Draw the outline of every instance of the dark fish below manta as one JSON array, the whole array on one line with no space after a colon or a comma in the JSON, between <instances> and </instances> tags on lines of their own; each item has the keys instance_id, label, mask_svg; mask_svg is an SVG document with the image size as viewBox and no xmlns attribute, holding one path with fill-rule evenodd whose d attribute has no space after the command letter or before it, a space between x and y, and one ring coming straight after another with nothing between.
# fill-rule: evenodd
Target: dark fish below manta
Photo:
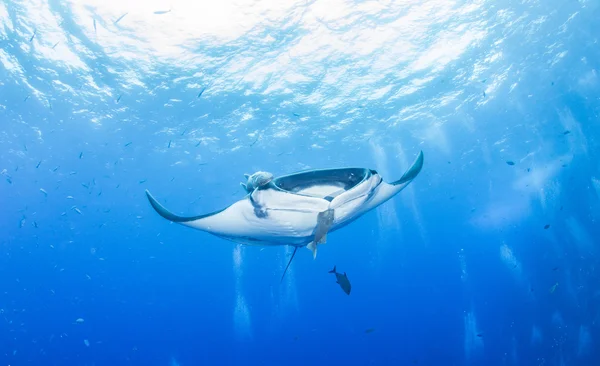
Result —
<instances>
[{"instance_id":1,"label":"dark fish below manta","mask_svg":"<svg viewBox=\"0 0 600 366\"><path fill-rule=\"evenodd\" d=\"M289 265L299 247L308 247L316 258L317 245L326 242L327 233L335 231L345 226L394 197L416 178L423 166L423 153L419 152L417 158L400 179L390 183L385 182L376 170L364 168L339 168L304 171L265 180L263 185L256 186L243 198L222 210L198 216L180 216L166 209L146 190L147 197L151 205L159 215L170 221L194 228L240 244L263 246L289 245L295 247Z\"/></svg>"},{"instance_id":2,"label":"dark fish below manta","mask_svg":"<svg viewBox=\"0 0 600 366\"><path fill-rule=\"evenodd\" d=\"M346 273L341 274L336 271L336 266L334 266L334 268L328 272L335 274L336 278L336 282L342 289L347 295L350 295L351 289L351 285Z\"/></svg>"}]
</instances>

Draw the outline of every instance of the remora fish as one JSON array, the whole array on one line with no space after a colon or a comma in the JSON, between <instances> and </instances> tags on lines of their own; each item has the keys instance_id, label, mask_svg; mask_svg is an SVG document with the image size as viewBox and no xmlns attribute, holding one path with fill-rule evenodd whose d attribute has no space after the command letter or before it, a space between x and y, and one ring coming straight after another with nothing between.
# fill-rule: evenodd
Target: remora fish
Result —
<instances>
[{"instance_id":1,"label":"remora fish","mask_svg":"<svg viewBox=\"0 0 600 366\"><path fill-rule=\"evenodd\" d=\"M334 268L330 271L327 273L331 273L335 274L336 278L336 283L339 284L343 291L348 295L350 294L351 290L351 285L347 276L345 272L341 274L336 271L336 266L334 266Z\"/></svg>"},{"instance_id":2,"label":"remora fish","mask_svg":"<svg viewBox=\"0 0 600 366\"><path fill-rule=\"evenodd\" d=\"M191 227L237 243L262 246L290 245L295 248L286 268L290 265L298 248L307 246L316 257L317 244L322 243L326 240L326 234L342 228L395 196L416 178L423 166L423 154L421 151L412 165L399 180L387 184L375 170L364 168L346 168L311 170L271 178L268 173L262 172L259 178L256 185L244 186L248 195L229 206L216 212L194 216L180 216L170 211L163 206L146 190L147 197L151 205L158 214L167 220Z\"/></svg>"},{"instance_id":3,"label":"remora fish","mask_svg":"<svg viewBox=\"0 0 600 366\"><path fill-rule=\"evenodd\" d=\"M329 209L319 213L317 217L317 223L316 227L313 241L308 244L307 247L309 249L313 252L313 258L316 258L318 244L326 244L327 234L334 220L334 209Z\"/></svg>"}]
</instances>

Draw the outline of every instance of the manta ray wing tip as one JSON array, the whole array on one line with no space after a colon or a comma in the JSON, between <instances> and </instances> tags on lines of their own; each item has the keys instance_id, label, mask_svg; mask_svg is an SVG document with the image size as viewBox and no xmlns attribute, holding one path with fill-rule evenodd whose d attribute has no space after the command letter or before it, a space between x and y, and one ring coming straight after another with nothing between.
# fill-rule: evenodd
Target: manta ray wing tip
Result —
<instances>
[{"instance_id":1,"label":"manta ray wing tip","mask_svg":"<svg viewBox=\"0 0 600 366\"><path fill-rule=\"evenodd\" d=\"M403 184L412 181L421 171L423 167L424 163L424 155L422 149L413 163L410 167L398 181L391 183L393 185Z\"/></svg>"},{"instance_id":2,"label":"manta ray wing tip","mask_svg":"<svg viewBox=\"0 0 600 366\"><path fill-rule=\"evenodd\" d=\"M145 192L148 199L153 209L161 216L166 219L170 221L177 222L181 222L188 221L186 218L176 215L168 210L154 198L151 194L147 188Z\"/></svg>"}]
</instances>

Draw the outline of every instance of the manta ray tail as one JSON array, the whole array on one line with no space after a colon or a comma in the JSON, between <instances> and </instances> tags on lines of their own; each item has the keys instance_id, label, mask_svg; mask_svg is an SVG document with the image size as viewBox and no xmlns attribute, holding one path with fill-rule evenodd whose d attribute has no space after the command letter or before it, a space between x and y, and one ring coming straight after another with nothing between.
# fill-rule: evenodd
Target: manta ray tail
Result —
<instances>
[{"instance_id":1,"label":"manta ray tail","mask_svg":"<svg viewBox=\"0 0 600 366\"><path fill-rule=\"evenodd\" d=\"M284 277L287 272L287 271L291 264L292 260L293 260L298 248L299 247L294 247L294 250L292 255L289 261L288 262L283 274L281 278L280 283L282 282Z\"/></svg>"}]
</instances>

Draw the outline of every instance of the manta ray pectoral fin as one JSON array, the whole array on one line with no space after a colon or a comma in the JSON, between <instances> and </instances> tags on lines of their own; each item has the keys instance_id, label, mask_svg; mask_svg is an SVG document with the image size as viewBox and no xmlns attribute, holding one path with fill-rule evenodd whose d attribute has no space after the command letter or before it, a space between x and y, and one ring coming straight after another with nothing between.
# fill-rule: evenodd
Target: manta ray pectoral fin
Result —
<instances>
[{"instance_id":1,"label":"manta ray pectoral fin","mask_svg":"<svg viewBox=\"0 0 600 366\"><path fill-rule=\"evenodd\" d=\"M151 205L158 214L164 218L170 221L179 223L182 222L190 221L190 218L179 216L173 213L168 210L162 205L152 196L148 190L145 190L146 195Z\"/></svg>"},{"instance_id":2,"label":"manta ray pectoral fin","mask_svg":"<svg viewBox=\"0 0 600 366\"><path fill-rule=\"evenodd\" d=\"M244 190L245 191L247 192L247 188L246 184L242 183L241 181L240 184Z\"/></svg>"},{"instance_id":3,"label":"manta ray pectoral fin","mask_svg":"<svg viewBox=\"0 0 600 366\"><path fill-rule=\"evenodd\" d=\"M247 180L250 176L249 174L244 174L244 176Z\"/></svg>"},{"instance_id":4,"label":"manta ray pectoral fin","mask_svg":"<svg viewBox=\"0 0 600 366\"><path fill-rule=\"evenodd\" d=\"M403 174L401 178L391 183L387 183L381 180L376 189L369 194L369 198L363 208L363 212L371 210L392 198L393 197L407 187L418 175L422 169L424 161L423 153L421 150L417 157L408 170Z\"/></svg>"},{"instance_id":5,"label":"manta ray pectoral fin","mask_svg":"<svg viewBox=\"0 0 600 366\"><path fill-rule=\"evenodd\" d=\"M158 214L164 218L170 221L183 224L189 223L198 220L204 219L219 213L224 210L217 211L209 214L202 215L186 217L177 215L173 213L167 209L162 205L152 196L148 190L145 190L146 195L151 205Z\"/></svg>"},{"instance_id":6,"label":"manta ray pectoral fin","mask_svg":"<svg viewBox=\"0 0 600 366\"><path fill-rule=\"evenodd\" d=\"M420 151L419 154L411 166L404 174L400 179L394 182L390 183L390 184L395 186L409 183L419 174L422 169L424 161L423 151Z\"/></svg>"},{"instance_id":7,"label":"manta ray pectoral fin","mask_svg":"<svg viewBox=\"0 0 600 366\"><path fill-rule=\"evenodd\" d=\"M312 251L313 255L313 259L316 259L317 253L317 244L313 241L307 245L307 248Z\"/></svg>"}]
</instances>

